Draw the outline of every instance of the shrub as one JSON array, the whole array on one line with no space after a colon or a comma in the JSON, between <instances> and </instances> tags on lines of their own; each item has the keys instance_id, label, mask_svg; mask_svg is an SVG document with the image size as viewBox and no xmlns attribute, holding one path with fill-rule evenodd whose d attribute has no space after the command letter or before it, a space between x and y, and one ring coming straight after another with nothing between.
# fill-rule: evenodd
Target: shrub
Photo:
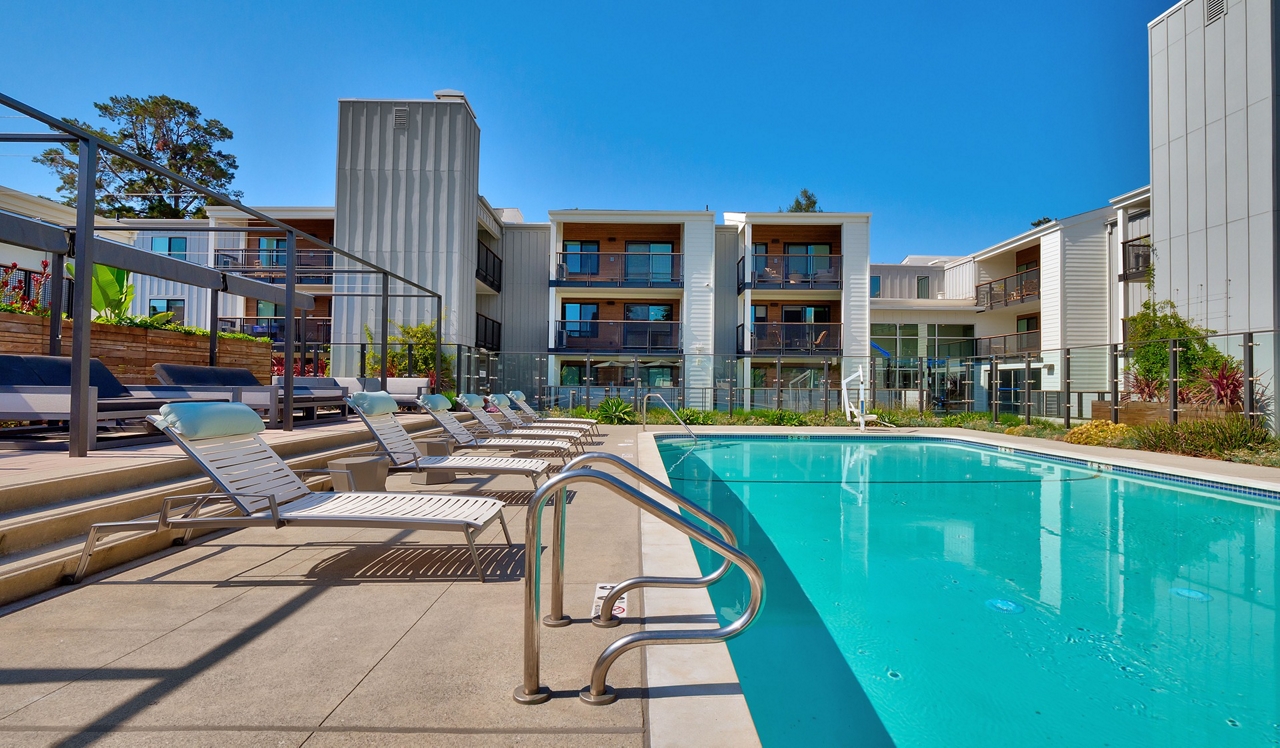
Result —
<instances>
[{"instance_id":1,"label":"shrub","mask_svg":"<svg viewBox=\"0 0 1280 748\"><path fill-rule=\"evenodd\" d=\"M682 408L677 411L679 418L689 425L712 425L717 422L716 413L709 411L704 411L692 408ZM650 411L650 419L652 419L653 411Z\"/></svg>"},{"instance_id":2,"label":"shrub","mask_svg":"<svg viewBox=\"0 0 1280 748\"><path fill-rule=\"evenodd\" d=\"M1018 414L1008 413L1002 413L999 417L999 423L1006 428L1016 427L1023 424L1024 420L1022 416Z\"/></svg>"},{"instance_id":3,"label":"shrub","mask_svg":"<svg viewBox=\"0 0 1280 748\"><path fill-rule=\"evenodd\" d=\"M1252 423L1242 416L1233 414L1223 419L1211 419L1182 422L1175 424L1164 423L1141 426L1132 429L1133 440L1137 447L1145 450L1206 457L1221 457L1229 452L1263 446L1274 442L1267 428Z\"/></svg>"},{"instance_id":4,"label":"shrub","mask_svg":"<svg viewBox=\"0 0 1280 748\"><path fill-rule=\"evenodd\" d=\"M964 427L968 424L983 421L990 421L990 414L982 412L964 412L962 413L955 413L946 415L941 418L941 425L945 427Z\"/></svg>"},{"instance_id":5,"label":"shrub","mask_svg":"<svg viewBox=\"0 0 1280 748\"><path fill-rule=\"evenodd\" d=\"M600 402L596 412L596 417L602 424L617 425L624 425L636 423L636 413L633 405L617 397L606 398Z\"/></svg>"},{"instance_id":6,"label":"shrub","mask_svg":"<svg viewBox=\"0 0 1280 748\"><path fill-rule=\"evenodd\" d=\"M781 410L753 410L750 414L752 422L775 426L804 426L804 414Z\"/></svg>"},{"instance_id":7,"label":"shrub","mask_svg":"<svg viewBox=\"0 0 1280 748\"><path fill-rule=\"evenodd\" d=\"M1064 440L1069 443L1082 445L1099 446L1120 446L1131 438L1131 429L1123 424L1115 424L1108 420L1094 420L1073 428L1067 433Z\"/></svg>"}]
</instances>

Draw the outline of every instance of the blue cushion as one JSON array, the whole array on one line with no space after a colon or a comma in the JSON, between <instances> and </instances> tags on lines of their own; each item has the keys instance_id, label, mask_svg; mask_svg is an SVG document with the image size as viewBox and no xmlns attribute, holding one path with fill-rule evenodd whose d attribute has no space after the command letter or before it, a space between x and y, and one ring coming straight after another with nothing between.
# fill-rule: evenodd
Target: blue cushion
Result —
<instances>
[{"instance_id":1,"label":"blue cushion","mask_svg":"<svg viewBox=\"0 0 1280 748\"><path fill-rule=\"evenodd\" d=\"M398 410L398 405L395 399L385 391L375 391L371 392L358 392L350 396L352 403L366 416L394 413Z\"/></svg>"},{"instance_id":2,"label":"blue cushion","mask_svg":"<svg viewBox=\"0 0 1280 748\"><path fill-rule=\"evenodd\" d=\"M451 409L452 405L448 397L441 394L423 395L419 401L430 410L435 411L447 411Z\"/></svg>"},{"instance_id":3,"label":"blue cushion","mask_svg":"<svg viewBox=\"0 0 1280 748\"><path fill-rule=\"evenodd\" d=\"M507 396L500 394L492 394L489 399L498 405L503 407L507 407L511 404L509 399Z\"/></svg>"},{"instance_id":4,"label":"blue cushion","mask_svg":"<svg viewBox=\"0 0 1280 748\"><path fill-rule=\"evenodd\" d=\"M477 395L473 394L461 394L457 396L458 401L462 402L466 406L472 408L483 408L484 404L483 399Z\"/></svg>"},{"instance_id":5,"label":"blue cushion","mask_svg":"<svg viewBox=\"0 0 1280 748\"><path fill-rule=\"evenodd\" d=\"M166 404L159 409L161 415L175 431L192 440L257 433L266 429L263 420L252 408L242 403L210 402L183 402Z\"/></svg>"},{"instance_id":6,"label":"blue cushion","mask_svg":"<svg viewBox=\"0 0 1280 748\"><path fill-rule=\"evenodd\" d=\"M509 393L510 397L518 401L525 401L526 397L524 393L518 390L514 390Z\"/></svg>"}]
</instances>

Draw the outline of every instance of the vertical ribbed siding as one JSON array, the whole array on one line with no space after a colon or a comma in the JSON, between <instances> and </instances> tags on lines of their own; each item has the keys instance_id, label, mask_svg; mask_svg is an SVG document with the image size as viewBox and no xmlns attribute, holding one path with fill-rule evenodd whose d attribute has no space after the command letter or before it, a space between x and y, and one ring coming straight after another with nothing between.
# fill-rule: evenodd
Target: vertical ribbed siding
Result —
<instances>
[{"instance_id":1,"label":"vertical ribbed siding","mask_svg":"<svg viewBox=\"0 0 1280 748\"><path fill-rule=\"evenodd\" d=\"M209 310L210 292L206 289L134 273L130 277L135 293L129 312L133 315L145 315L149 313L149 304L152 299L182 299L185 303L185 325L209 330ZM150 251L152 237L185 237L187 241L187 261L207 266L211 265L208 232L164 231L138 232L134 245L139 249Z\"/></svg>"},{"instance_id":2,"label":"vertical ribbed siding","mask_svg":"<svg viewBox=\"0 0 1280 748\"><path fill-rule=\"evenodd\" d=\"M945 299L971 299L975 297L975 268L977 263L971 258L955 266L946 269L944 278L945 292Z\"/></svg>"},{"instance_id":3,"label":"vertical ribbed siding","mask_svg":"<svg viewBox=\"0 0 1280 748\"><path fill-rule=\"evenodd\" d=\"M866 357L870 350L870 320L869 281L870 271L869 230L869 218L842 223L842 246L844 283L843 296L843 355L847 357Z\"/></svg>"},{"instance_id":4,"label":"vertical ribbed siding","mask_svg":"<svg viewBox=\"0 0 1280 748\"><path fill-rule=\"evenodd\" d=\"M1040 313L1041 345L1043 349L1048 350L1060 348L1063 337L1064 316L1062 302L1063 243L1061 229L1043 236L1040 241Z\"/></svg>"},{"instance_id":5,"label":"vertical ribbed siding","mask_svg":"<svg viewBox=\"0 0 1280 748\"><path fill-rule=\"evenodd\" d=\"M715 259L714 354L718 356L731 356L736 354L736 327L740 322L738 308L737 275L737 264L740 253L738 245L738 232L734 226L717 226L715 232Z\"/></svg>"},{"instance_id":6,"label":"vertical ribbed siding","mask_svg":"<svg viewBox=\"0 0 1280 748\"><path fill-rule=\"evenodd\" d=\"M1150 231L1155 245L1155 298L1174 302L1182 314L1220 332L1271 328L1276 304L1274 242L1274 171L1275 141L1272 36L1273 0L1234 0L1227 14L1206 27L1202 2L1186 3L1163 16L1149 28L1150 72L1152 215Z\"/></svg>"},{"instance_id":7,"label":"vertical ribbed siding","mask_svg":"<svg viewBox=\"0 0 1280 748\"><path fill-rule=\"evenodd\" d=\"M1108 343L1109 311L1107 295L1103 291L1111 280L1108 271L1106 220L1113 214L1109 209L1101 209L1089 213L1065 225L1060 233L1062 266L1060 283L1062 328L1060 346L1051 346L1044 342L1045 348L1103 345Z\"/></svg>"},{"instance_id":8,"label":"vertical ribbed siding","mask_svg":"<svg viewBox=\"0 0 1280 748\"><path fill-rule=\"evenodd\" d=\"M686 220L683 224L681 244L684 284L684 290L680 313L683 351L687 355L684 382L690 398L700 397L703 390L714 386L714 369L712 355L715 347L716 245L714 214L707 213L704 217Z\"/></svg>"},{"instance_id":9,"label":"vertical ribbed siding","mask_svg":"<svg viewBox=\"0 0 1280 748\"><path fill-rule=\"evenodd\" d=\"M509 224L504 229L502 242L503 280L502 292L499 298L500 316L496 317L502 325L503 352L534 353L546 353L549 322L547 314L550 292L547 265L550 252L550 226L543 224Z\"/></svg>"},{"instance_id":10,"label":"vertical ribbed siding","mask_svg":"<svg viewBox=\"0 0 1280 748\"><path fill-rule=\"evenodd\" d=\"M870 266L869 275L880 277L881 291L880 298L891 299L917 299L917 279L922 276L929 277L929 299L938 298L944 291L944 269L940 266L907 265L901 264L877 264ZM972 296L972 286L969 294Z\"/></svg>"},{"instance_id":11,"label":"vertical ribbed siding","mask_svg":"<svg viewBox=\"0 0 1280 748\"><path fill-rule=\"evenodd\" d=\"M444 342L473 345L475 332L475 285L479 147L480 129L464 103L428 101L403 103L387 101L344 101L340 103L336 194L335 245L437 291L444 297ZM338 343L359 343L366 325L376 336L382 325L379 299L340 297L334 299L334 340ZM434 321L434 303L425 297L391 299L391 322L405 325ZM351 274L335 277L336 290L375 293L381 290L377 277ZM408 106L409 128L394 128L394 108ZM355 357L334 357L342 374L355 365ZM339 258L339 270L352 264ZM393 293L407 290L392 284Z\"/></svg>"}]
</instances>

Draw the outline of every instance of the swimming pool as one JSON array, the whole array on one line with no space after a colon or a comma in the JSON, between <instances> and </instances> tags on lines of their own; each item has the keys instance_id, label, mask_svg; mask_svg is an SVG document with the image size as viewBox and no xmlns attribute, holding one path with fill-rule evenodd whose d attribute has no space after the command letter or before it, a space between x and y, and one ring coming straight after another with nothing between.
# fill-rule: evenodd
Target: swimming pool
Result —
<instances>
[{"instance_id":1,"label":"swimming pool","mask_svg":"<svg viewBox=\"0 0 1280 748\"><path fill-rule=\"evenodd\" d=\"M1277 592L1276 504L1266 497L1012 452L950 440L907 437L746 437L665 438L657 442L673 486L732 525L741 545L761 566L767 582L766 606L753 626L728 645L763 744L788 746L801 737L816 745L985 746L997 745L1243 746L1280 744ZM736 617L746 597L746 581L736 573L710 590L722 622ZM694 546L705 571L720 561Z\"/></svg>"}]
</instances>

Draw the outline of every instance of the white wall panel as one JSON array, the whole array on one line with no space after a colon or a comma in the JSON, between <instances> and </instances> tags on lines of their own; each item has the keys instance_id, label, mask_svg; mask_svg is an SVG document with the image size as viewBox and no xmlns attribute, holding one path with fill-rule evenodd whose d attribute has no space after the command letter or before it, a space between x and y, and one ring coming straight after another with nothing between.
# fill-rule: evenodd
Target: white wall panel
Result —
<instances>
[{"instance_id":1,"label":"white wall panel","mask_svg":"<svg viewBox=\"0 0 1280 748\"><path fill-rule=\"evenodd\" d=\"M869 234L869 218L842 224L842 248L844 281L843 296L843 350L846 357L866 357L870 349L869 274L870 263Z\"/></svg>"},{"instance_id":2,"label":"white wall panel","mask_svg":"<svg viewBox=\"0 0 1280 748\"><path fill-rule=\"evenodd\" d=\"M1040 254L1041 311L1040 315L1041 343L1043 349L1056 349L1062 347L1064 322L1062 305L1063 279L1063 249L1062 232L1058 231L1046 235L1041 239Z\"/></svg>"}]
</instances>

